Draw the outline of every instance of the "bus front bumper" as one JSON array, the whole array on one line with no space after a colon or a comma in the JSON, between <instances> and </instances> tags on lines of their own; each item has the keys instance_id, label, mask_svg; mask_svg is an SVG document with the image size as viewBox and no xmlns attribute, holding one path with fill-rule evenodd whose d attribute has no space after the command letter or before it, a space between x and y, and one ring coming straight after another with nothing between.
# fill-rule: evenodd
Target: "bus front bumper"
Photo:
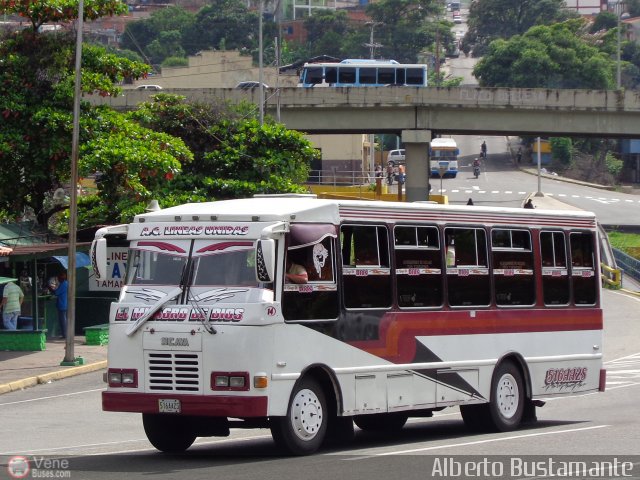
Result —
<instances>
[{"instance_id":1,"label":"bus front bumper","mask_svg":"<svg viewBox=\"0 0 640 480\"><path fill-rule=\"evenodd\" d=\"M154 394L130 392L124 392L104 391L102 395L102 410L107 411L145 413L168 413L161 411L161 405L170 400L173 405L179 405L178 411L169 412L175 414L219 417L234 417L238 418L257 417L265 417L267 413L268 398L264 396L250 396L196 395Z\"/></svg>"}]
</instances>

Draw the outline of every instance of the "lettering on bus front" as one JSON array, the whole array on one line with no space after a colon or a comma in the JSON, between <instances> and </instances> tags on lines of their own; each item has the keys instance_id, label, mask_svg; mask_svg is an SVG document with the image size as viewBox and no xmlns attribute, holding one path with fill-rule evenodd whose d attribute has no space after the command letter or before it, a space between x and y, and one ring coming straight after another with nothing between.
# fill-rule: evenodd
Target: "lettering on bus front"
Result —
<instances>
[{"instance_id":1,"label":"lettering on bus front","mask_svg":"<svg viewBox=\"0 0 640 480\"><path fill-rule=\"evenodd\" d=\"M232 236L240 236L247 235L249 231L249 227L240 225L212 225L208 226L194 225L177 225L175 226L167 226L163 229L160 227L144 227L140 233L141 237L158 236Z\"/></svg>"},{"instance_id":2,"label":"lettering on bus front","mask_svg":"<svg viewBox=\"0 0 640 480\"><path fill-rule=\"evenodd\" d=\"M227 322L239 322L244 319L245 313L245 308L207 308L199 307L195 308L187 307L166 307L154 314L151 320L156 321L173 321L177 322L192 321L203 321L208 318L210 321ZM118 307L115 314L115 322L128 321L136 321L148 311L150 307Z\"/></svg>"}]
</instances>

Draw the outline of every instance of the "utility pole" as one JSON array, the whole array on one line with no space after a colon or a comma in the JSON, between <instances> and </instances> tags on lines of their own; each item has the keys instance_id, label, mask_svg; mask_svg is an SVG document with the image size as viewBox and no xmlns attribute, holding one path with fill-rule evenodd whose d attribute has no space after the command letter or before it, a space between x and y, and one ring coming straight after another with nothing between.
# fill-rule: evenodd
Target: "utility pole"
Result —
<instances>
[{"instance_id":1,"label":"utility pole","mask_svg":"<svg viewBox=\"0 0 640 480\"><path fill-rule=\"evenodd\" d=\"M77 195L78 173L79 127L81 87L81 66L84 1L79 0L78 9L75 66L75 81L74 96L71 164L71 184L69 214L68 267L67 272L68 290L67 300L68 304L67 315L67 324L65 356L61 364L67 366L78 365L79 361L75 357L74 347L75 329L76 271L76 248L77 226Z\"/></svg>"},{"instance_id":2,"label":"utility pole","mask_svg":"<svg viewBox=\"0 0 640 480\"><path fill-rule=\"evenodd\" d=\"M264 4L264 0L259 0L259 99L260 105L259 112L259 117L260 125L264 125L264 90L263 57L263 24Z\"/></svg>"}]
</instances>

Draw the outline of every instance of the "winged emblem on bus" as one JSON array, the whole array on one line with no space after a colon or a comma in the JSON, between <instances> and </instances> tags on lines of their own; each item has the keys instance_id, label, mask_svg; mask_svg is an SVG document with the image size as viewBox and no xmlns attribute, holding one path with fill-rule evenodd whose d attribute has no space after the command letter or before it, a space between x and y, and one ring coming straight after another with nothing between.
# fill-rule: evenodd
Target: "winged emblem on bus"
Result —
<instances>
[{"instance_id":1,"label":"winged emblem on bus","mask_svg":"<svg viewBox=\"0 0 640 480\"><path fill-rule=\"evenodd\" d=\"M248 292L248 289L236 289L218 288L216 289L210 290L194 296L191 299L197 302L207 302L214 303L224 299L233 297L238 293Z\"/></svg>"},{"instance_id":2,"label":"winged emblem on bus","mask_svg":"<svg viewBox=\"0 0 640 480\"><path fill-rule=\"evenodd\" d=\"M159 299L165 297L166 293L160 290L145 288L141 289L143 290L131 291L129 292L133 294L134 298L142 300L146 302L155 301Z\"/></svg>"}]
</instances>

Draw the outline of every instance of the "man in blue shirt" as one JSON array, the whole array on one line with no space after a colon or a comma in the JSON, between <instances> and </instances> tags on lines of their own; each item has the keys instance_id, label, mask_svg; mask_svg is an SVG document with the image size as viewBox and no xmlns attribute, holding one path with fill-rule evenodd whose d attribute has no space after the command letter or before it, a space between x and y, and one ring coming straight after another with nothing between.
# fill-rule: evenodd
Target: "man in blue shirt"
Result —
<instances>
[{"instance_id":1,"label":"man in blue shirt","mask_svg":"<svg viewBox=\"0 0 640 480\"><path fill-rule=\"evenodd\" d=\"M66 338L67 332L67 300L68 284L66 272L63 272L58 275L58 286L52 293L57 297L56 301L56 305L58 313L58 317L61 333L61 338Z\"/></svg>"}]
</instances>

